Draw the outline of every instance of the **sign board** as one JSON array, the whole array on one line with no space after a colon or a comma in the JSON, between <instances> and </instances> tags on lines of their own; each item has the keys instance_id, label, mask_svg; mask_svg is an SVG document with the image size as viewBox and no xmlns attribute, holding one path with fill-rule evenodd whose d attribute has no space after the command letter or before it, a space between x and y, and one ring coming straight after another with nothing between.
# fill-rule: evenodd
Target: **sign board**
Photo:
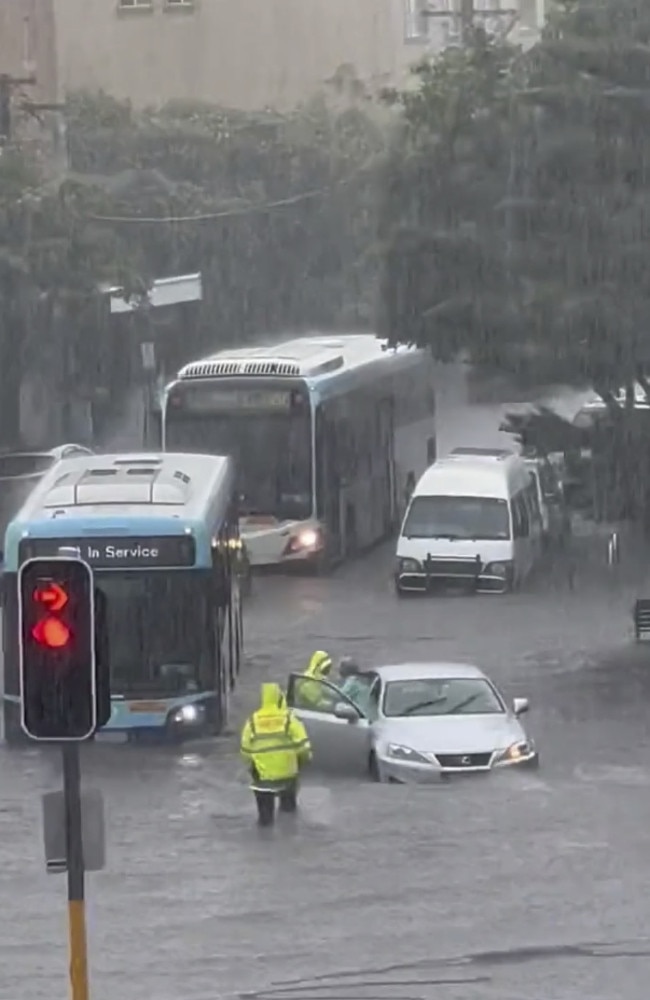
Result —
<instances>
[{"instance_id":1,"label":"sign board","mask_svg":"<svg viewBox=\"0 0 650 1000\"><path fill-rule=\"evenodd\" d=\"M22 540L19 547L19 557L21 562L29 558L57 555L62 548L71 547L78 551L81 559L87 562L93 570L104 569L167 568L192 567L196 558L195 540L188 535L176 536L152 536L140 538L129 536L80 538L74 539L50 538L45 539L31 538Z\"/></svg>"},{"instance_id":2,"label":"sign board","mask_svg":"<svg viewBox=\"0 0 650 1000\"><path fill-rule=\"evenodd\" d=\"M197 414L210 413L252 413L287 414L301 407L305 398L301 392L294 389L246 388L219 386L200 387L193 386L188 390L171 398L170 405L174 408Z\"/></svg>"},{"instance_id":3,"label":"sign board","mask_svg":"<svg viewBox=\"0 0 650 1000\"><path fill-rule=\"evenodd\" d=\"M99 871L104 869L106 860L105 843L105 817L102 793L97 790L83 790L81 794L82 838L85 871ZM55 791L42 795L43 817L43 831L46 867L49 873L63 873L67 871L66 831L64 791Z\"/></svg>"}]
</instances>

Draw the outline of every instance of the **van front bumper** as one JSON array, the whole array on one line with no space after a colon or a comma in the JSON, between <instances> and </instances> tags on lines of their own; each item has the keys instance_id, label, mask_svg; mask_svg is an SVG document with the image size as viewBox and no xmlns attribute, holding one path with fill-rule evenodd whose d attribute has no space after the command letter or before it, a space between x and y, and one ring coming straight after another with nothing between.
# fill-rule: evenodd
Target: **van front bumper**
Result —
<instances>
[{"instance_id":1,"label":"van front bumper","mask_svg":"<svg viewBox=\"0 0 650 1000\"><path fill-rule=\"evenodd\" d=\"M427 593L437 587L466 586L479 593L491 593L502 594L511 590L513 578L513 567L511 562L496 562L485 564L477 561L465 559L449 559L429 560L423 564L413 559L404 558L399 560L394 576L396 589L402 593Z\"/></svg>"}]
</instances>

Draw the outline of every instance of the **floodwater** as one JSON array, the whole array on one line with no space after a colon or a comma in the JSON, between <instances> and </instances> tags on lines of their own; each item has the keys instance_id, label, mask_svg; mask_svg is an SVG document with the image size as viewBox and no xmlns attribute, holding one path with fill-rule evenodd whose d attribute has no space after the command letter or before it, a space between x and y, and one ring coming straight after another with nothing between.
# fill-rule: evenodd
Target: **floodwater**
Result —
<instances>
[{"instance_id":1,"label":"floodwater","mask_svg":"<svg viewBox=\"0 0 650 1000\"><path fill-rule=\"evenodd\" d=\"M646 572L637 553L616 570L606 569L602 539L581 539L579 572L572 590L559 567L512 596L397 601L391 588L392 547L377 550L326 579L259 579L248 609L246 669L233 708L233 726L254 703L261 679L284 677L318 647L368 663L430 658L474 661L488 670L508 698L527 695L532 705L526 724L541 753L542 767L537 774L507 774L430 788L373 785L309 774L299 821L260 835L233 733L211 744L161 752L108 746L88 747L83 760L85 782L103 790L107 804L109 853L107 871L87 877L92 1000L211 1000L235 996L280 1000L646 1000L650 953L650 652L631 643L629 609ZM0 999L43 1000L67 995L66 879L45 874L40 835L40 794L60 785L57 757L37 750L0 752ZM467 407L460 387L442 396L440 426L443 451L456 444L487 444L485 426L498 427L497 411Z\"/></svg>"}]
</instances>

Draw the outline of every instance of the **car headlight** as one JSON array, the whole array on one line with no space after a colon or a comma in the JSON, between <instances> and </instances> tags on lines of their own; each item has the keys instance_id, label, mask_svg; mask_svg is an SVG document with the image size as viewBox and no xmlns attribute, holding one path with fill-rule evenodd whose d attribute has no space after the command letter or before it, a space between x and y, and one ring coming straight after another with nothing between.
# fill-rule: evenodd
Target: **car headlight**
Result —
<instances>
[{"instance_id":1,"label":"car headlight","mask_svg":"<svg viewBox=\"0 0 650 1000\"><path fill-rule=\"evenodd\" d=\"M205 706L198 704L188 704L181 707L173 713L172 719L175 723L186 724L192 724L201 722L205 714Z\"/></svg>"},{"instance_id":2,"label":"car headlight","mask_svg":"<svg viewBox=\"0 0 650 1000\"><path fill-rule=\"evenodd\" d=\"M535 750L533 742L526 739L526 741L519 741L513 744L499 754L498 760L504 762L508 761L513 763L519 761L527 759L534 754Z\"/></svg>"},{"instance_id":3,"label":"car headlight","mask_svg":"<svg viewBox=\"0 0 650 1000\"><path fill-rule=\"evenodd\" d=\"M420 562L411 558L399 558L399 571L403 573L417 572L421 572L422 568Z\"/></svg>"},{"instance_id":4,"label":"car headlight","mask_svg":"<svg viewBox=\"0 0 650 1000\"><path fill-rule=\"evenodd\" d=\"M427 764L431 764L431 761L421 754L411 748L395 744L389 744L387 750L388 756L393 759L403 761Z\"/></svg>"}]
</instances>

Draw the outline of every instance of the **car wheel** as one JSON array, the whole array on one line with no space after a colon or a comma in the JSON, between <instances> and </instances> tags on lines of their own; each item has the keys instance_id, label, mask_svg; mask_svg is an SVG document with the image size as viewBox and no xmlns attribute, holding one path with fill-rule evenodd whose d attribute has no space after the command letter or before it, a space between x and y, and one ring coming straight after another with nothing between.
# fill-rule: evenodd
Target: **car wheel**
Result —
<instances>
[{"instance_id":1,"label":"car wheel","mask_svg":"<svg viewBox=\"0 0 650 1000\"><path fill-rule=\"evenodd\" d=\"M377 783L381 783L382 779L381 773L375 753L371 751L368 764L368 769L370 780Z\"/></svg>"}]
</instances>

